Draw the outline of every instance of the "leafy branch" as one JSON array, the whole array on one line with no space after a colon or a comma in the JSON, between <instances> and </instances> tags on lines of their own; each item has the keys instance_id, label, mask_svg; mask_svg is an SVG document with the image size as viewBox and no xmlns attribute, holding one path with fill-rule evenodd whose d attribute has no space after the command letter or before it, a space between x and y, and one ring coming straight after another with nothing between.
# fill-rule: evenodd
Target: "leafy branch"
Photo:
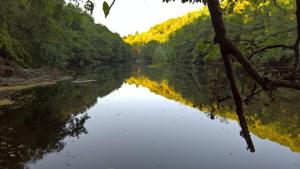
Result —
<instances>
[{"instance_id":1,"label":"leafy branch","mask_svg":"<svg viewBox=\"0 0 300 169\"><path fill-rule=\"evenodd\" d=\"M109 14L111 9L115 3L116 0L113 0L113 1L110 6L105 0L103 3L103 11L106 18Z\"/></svg>"}]
</instances>

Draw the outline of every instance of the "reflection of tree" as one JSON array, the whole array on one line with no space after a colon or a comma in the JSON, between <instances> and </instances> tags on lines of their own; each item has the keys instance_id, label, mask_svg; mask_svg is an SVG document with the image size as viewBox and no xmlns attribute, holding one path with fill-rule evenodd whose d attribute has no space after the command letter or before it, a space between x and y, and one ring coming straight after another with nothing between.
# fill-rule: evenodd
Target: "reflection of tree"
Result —
<instances>
[{"instance_id":1,"label":"reflection of tree","mask_svg":"<svg viewBox=\"0 0 300 169\"><path fill-rule=\"evenodd\" d=\"M67 136L78 137L82 134L87 132L84 126L84 124L88 117L85 113L82 117L72 116L66 119L61 119L57 121L46 115L45 114L42 120L41 117L36 117L38 113L32 112L23 119L23 117L16 117L17 119L12 124L11 121L6 122L1 120L1 130L0 128L1 140L0 154L1 160L1 166L14 169L23 168L23 164L29 161L34 161L42 158L44 154L47 154L53 152L59 152L64 148L65 144L62 140ZM41 123L35 121L40 119L44 122ZM49 122L44 120L49 117ZM5 115L3 120L7 120Z\"/></svg>"},{"instance_id":2,"label":"reflection of tree","mask_svg":"<svg viewBox=\"0 0 300 169\"><path fill-rule=\"evenodd\" d=\"M71 117L68 121L67 125L63 128L64 134L68 135L69 136L75 137L76 135L77 137L82 133L86 134L88 133L85 127L84 126L84 125L86 121L89 117L86 113L84 116L83 114L83 116L79 118L75 117Z\"/></svg>"},{"instance_id":3,"label":"reflection of tree","mask_svg":"<svg viewBox=\"0 0 300 169\"><path fill-rule=\"evenodd\" d=\"M208 71L208 73L212 73L213 75L211 79L209 81L209 87L208 87L211 94L207 97L209 97L210 105L212 105L211 112L210 112L212 119L215 119L214 114L216 110L216 106L213 105L220 105L221 102L227 100L225 99L233 98L229 95L226 95L226 86L223 85L226 84L222 78L223 72L219 69L213 69L212 71ZM240 111L236 111L241 129L240 135L244 138L247 144L247 150L248 148L251 152L255 152L255 148L253 143L251 137L246 119L244 115L244 113L240 113ZM244 89L245 84L243 79L242 82L242 88ZM245 76L241 77L244 78Z\"/></svg>"},{"instance_id":4,"label":"reflection of tree","mask_svg":"<svg viewBox=\"0 0 300 169\"><path fill-rule=\"evenodd\" d=\"M223 68L214 65L212 66L207 65L200 67L189 65L179 65L166 67L159 71L157 70L152 72L148 69L144 73L143 77L150 76L148 79L159 84L164 80L171 91L172 95L161 92L156 93L196 108L207 113L209 117L213 119L218 118L233 119L239 121L242 130L240 134L244 137L247 144L247 148L252 152L255 150L250 136L249 131L262 138L266 138L289 147L294 151L300 152L300 114L296 111L300 109L300 105L296 102L299 100L299 94L294 91L284 90L273 91L271 94L264 91L257 85L242 71L237 70L238 87L243 90L242 98L244 102L245 115L236 115L234 108L234 103L223 72ZM156 85L151 86L143 85L153 91L160 91L150 88ZM160 79L156 79L155 72L159 72ZM276 95L276 101L274 98Z\"/></svg>"},{"instance_id":5,"label":"reflection of tree","mask_svg":"<svg viewBox=\"0 0 300 169\"><path fill-rule=\"evenodd\" d=\"M77 137L88 132L84 125L90 116L84 113L85 111L96 103L98 97L102 97L108 94L112 91L120 87L125 79L130 75L130 69L121 65L105 66L86 70L85 74L78 75L78 78L92 78L97 80L96 82L75 84L70 82L61 82L53 86L36 88L14 93L10 97L16 104L0 108L1 115L0 116L0 166L4 166L10 169L15 169L24 168L24 164L29 161L33 162L41 158L46 154L53 152L60 152L65 146L64 138L69 137Z\"/></svg>"},{"instance_id":6,"label":"reflection of tree","mask_svg":"<svg viewBox=\"0 0 300 169\"><path fill-rule=\"evenodd\" d=\"M128 83L132 84L141 85L148 88L153 92L164 96L169 99L172 99L180 102L186 105L193 106L193 107L198 106L197 103L195 103L191 100L186 99L171 86L169 86L169 83L165 80L158 82L153 81L147 78L142 76L143 77L131 77L128 81ZM215 115L214 112L216 111L217 107L219 104L218 97L220 93L217 91L223 91L219 87L217 81L221 77L217 77L217 79L213 79L212 82L212 86L209 86L210 90L212 91L211 95L207 95L209 102L211 106L209 114L211 118L211 119L215 119ZM253 144L248 127L247 122L243 114L238 114L237 113L241 128L242 129L240 134L244 138L245 138L247 145L247 150L248 148L251 152L255 152L254 144ZM192 86L197 88L197 82L201 87L201 81L198 81L197 76L194 76L193 71L192 74L187 74L190 80L191 78L192 80ZM183 80L185 81L184 85L188 87L192 87L186 84L188 84L188 79L184 79L180 78L175 80ZM196 90L192 90L192 92L198 91ZM175 85L178 85L178 82L176 82ZM201 104L199 107L202 107ZM178 71L176 72L180 72L182 71ZM220 75L219 71L218 74ZM192 69L187 69L190 70Z\"/></svg>"}]
</instances>

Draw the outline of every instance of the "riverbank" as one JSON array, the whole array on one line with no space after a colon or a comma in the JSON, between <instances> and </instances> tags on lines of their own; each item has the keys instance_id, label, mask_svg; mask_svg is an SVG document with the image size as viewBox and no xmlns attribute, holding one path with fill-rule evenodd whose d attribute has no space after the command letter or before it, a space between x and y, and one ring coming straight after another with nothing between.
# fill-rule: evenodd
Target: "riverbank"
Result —
<instances>
[{"instance_id":1,"label":"riverbank","mask_svg":"<svg viewBox=\"0 0 300 169\"><path fill-rule=\"evenodd\" d=\"M14 74L10 76L0 76L0 106L2 106L9 105L14 103L10 98L10 96L19 91L23 90L37 87L41 87L55 84L59 81L71 79L71 78L72 77L63 75L61 72L57 71L47 71L35 69L30 69L24 70L26 69L22 70L22 71L18 70L18 74Z\"/></svg>"}]
</instances>

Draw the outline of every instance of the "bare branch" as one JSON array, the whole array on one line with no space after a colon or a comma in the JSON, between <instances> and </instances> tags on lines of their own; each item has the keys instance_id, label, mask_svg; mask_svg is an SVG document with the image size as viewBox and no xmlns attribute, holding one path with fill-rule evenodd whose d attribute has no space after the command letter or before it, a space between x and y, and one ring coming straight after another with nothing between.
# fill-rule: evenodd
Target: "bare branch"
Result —
<instances>
[{"instance_id":1,"label":"bare branch","mask_svg":"<svg viewBox=\"0 0 300 169\"><path fill-rule=\"evenodd\" d=\"M250 59L255 55L270 49L279 48L281 48L293 50L295 48L292 46L285 45L281 44L277 44L279 45L272 45L264 47L254 52L246 58Z\"/></svg>"},{"instance_id":2,"label":"bare branch","mask_svg":"<svg viewBox=\"0 0 300 169\"><path fill-rule=\"evenodd\" d=\"M113 0L113 1L110 6L109 8L111 9L115 3L116 0Z\"/></svg>"},{"instance_id":3,"label":"bare branch","mask_svg":"<svg viewBox=\"0 0 300 169\"><path fill-rule=\"evenodd\" d=\"M252 41L251 40L243 39L238 40L241 42L245 41L243 42L248 42L248 43L256 48L259 48L259 46Z\"/></svg>"},{"instance_id":4,"label":"bare branch","mask_svg":"<svg viewBox=\"0 0 300 169\"><path fill-rule=\"evenodd\" d=\"M267 83L265 79L260 75L256 69L247 58L244 57L244 56L238 48L234 45L230 39L226 38L226 40L225 42L227 47L230 51L230 52L238 61L244 68L245 70L248 74L251 77L266 90L269 90L270 88Z\"/></svg>"}]
</instances>

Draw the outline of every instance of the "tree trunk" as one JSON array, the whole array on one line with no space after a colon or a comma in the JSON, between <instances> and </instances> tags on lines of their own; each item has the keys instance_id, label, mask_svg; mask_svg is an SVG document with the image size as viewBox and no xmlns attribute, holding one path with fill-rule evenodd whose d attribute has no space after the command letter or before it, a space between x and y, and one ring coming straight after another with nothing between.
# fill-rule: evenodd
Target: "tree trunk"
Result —
<instances>
[{"instance_id":1,"label":"tree trunk","mask_svg":"<svg viewBox=\"0 0 300 169\"><path fill-rule=\"evenodd\" d=\"M222 12L219 1L217 0L208 0L208 2L207 2L212 21L213 26L215 31L215 38L216 42L221 44L225 46L230 54L233 55L244 68L249 75L266 90L269 90L270 88L266 82L266 80L259 74L251 63L233 43L226 35L227 34L226 29L226 27L223 19Z\"/></svg>"},{"instance_id":2,"label":"tree trunk","mask_svg":"<svg viewBox=\"0 0 300 169\"><path fill-rule=\"evenodd\" d=\"M255 150L249 131L246 120L244 116L243 106L243 102L240 95L235 79L233 71L232 66L230 55L232 55L236 57L238 61L242 64L248 73L253 78L264 88L268 88L264 80L250 63L234 45L231 40L226 37L226 28L223 19L219 1L217 0L208 0L208 6L210 13L212 21L213 26L215 31L215 42L219 44L224 64L226 71L226 73L235 102L236 106L236 113L238 116L242 130L243 137L245 138L248 146L251 152L254 152Z\"/></svg>"},{"instance_id":3,"label":"tree trunk","mask_svg":"<svg viewBox=\"0 0 300 169\"><path fill-rule=\"evenodd\" d=\"M238 117L242 130L241 132L246 141L248 147L251 152L255 152L255 148L251 138L247 123L246 119L245 119L243 107L243 102L236 83L234 74L233 72L231 60L227 51L226 46L224 46L220 45L224 64L226 71L227 78L229 82L231 91L232 91L233 97L235 101L236 107L236 113L238 116Z\"/></svg>"}]
</instances>

